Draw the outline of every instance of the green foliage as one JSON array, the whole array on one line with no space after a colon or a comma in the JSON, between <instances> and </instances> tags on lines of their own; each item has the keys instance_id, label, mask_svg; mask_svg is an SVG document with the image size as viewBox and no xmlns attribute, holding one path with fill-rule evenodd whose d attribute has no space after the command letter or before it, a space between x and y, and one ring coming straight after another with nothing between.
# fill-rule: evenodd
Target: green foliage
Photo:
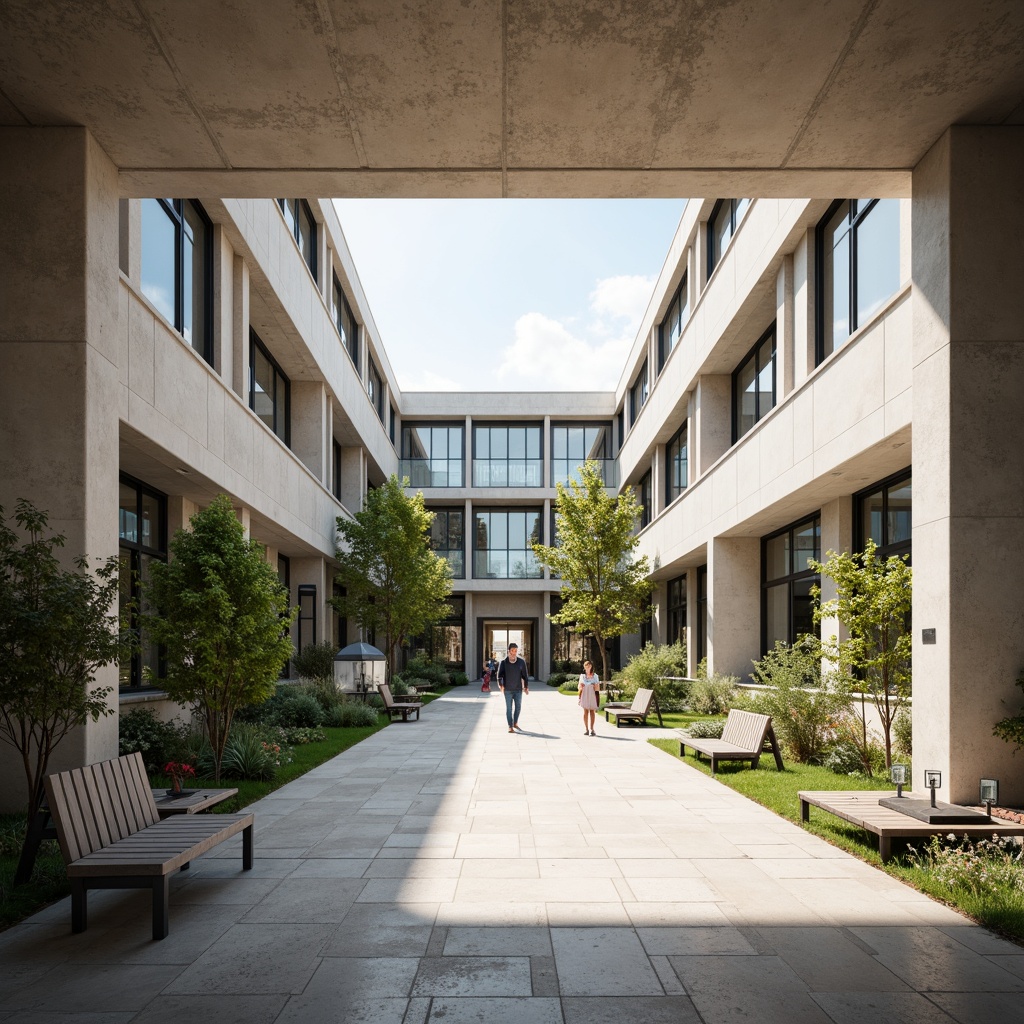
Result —
<instances>
[{"instance_id":1,"label":"green foliage","mask_svg":"<svg viewBox=\"0 0 1024 1024\"><path fill-rule=\"evenodd\" d=\"M274 778L282 761L282 746L275 737L268 736L265 730L258 726L236 722L225 746L221 766L223 775L228 778L266 781Z\"/></svg>"},{"instance_id":2,"label":"green foliage","mask_svg":"<svg viewBox=\"0 0 1024 1024\"><path fill-rule=\"evenodd\" d=\"M284 728L280 730L284 743L290 746L303 745L316 742L320 742L326 739L326 735L321 728L296 727L294 728Z\"/></svg>"},{"instance_id":3,"label":"green foliage","mask_svg":"<svg viewBox=\"0 0 1024 1024\"><path fill-rule=\"evenodd\" d=\"M459 670L452 673L449 676L452 686L466 686L469 682L469 676L463 671Z\"/></svg>"},{"instance_id":4,"label":"green foliage","mask_svg":"<svg viewBox=\"0 0 1024 1024\"><path fill-rule=\"evenodd\" d=\"M119 755L141 752L148 773L159 773L167 762L181 759L182 744L188 727L179 723L161 721L151 709L140 708L125 712L119 718Z\"/></svg>"},{"instance_id":5,"label":"green foliage","mask_svg":"<svg viewBox=\"0 0 1024 1024\"><path fill-rule=\"evenodd\" d=\"M0 506L0 740L16 748L25 772L27 813L30 818L40 800L52 752L72 730L116 711L107 702L113 688L94 686L95 672L129 653L135 638L119 629L116 614L119 586L119 560L112 556L92 571L84 554L69 560L73 568L63 566L56 554L66 543L63 534L48 535L48 513L20 499L13 517L6 518Z\"/></svg>"},{"instance_id":6,"label":"green foliage","mask_svg":"<svg viewBox=\"0 0 1024 1024\"><path fill-rule=\"evenodd\" d=\"M273 724L286 728L304 727L309 728L320 726L324 721L325 715L322 706L312 694L300 692L296 692L280 703L277 707L272 720Z\"/></svg>"},{"instance_id":7,"label":"green foliage","mask_svg":"<svg viewBox=\"0 0 1024 1024\"><path fill-rule=\"evenodd\" d=\"M553 687L561 687L572 679L578 679L578 676L571 676L567 673L563 671L553 672L549 677L546 685Z\"/></svg>"},{"instance_id":8,"label":"green foliage","mask_svg":"<svg viewBox=\"0 0 1024 1024\"><path fill-rule=\"evenodd\" d=\"M568 626L578 633L592 635L602 658L601 677L604 682L608 677L607 653L604 641L636 630L650 613L648 601L655 584L648 579L650 569L647 557L633 558L638 539L634 531L641 510L631 487L613 498L606 489L597 463L588 460L580 469L580 480L558 485L555 507L558 546L532 545L537 559L561 579L563 604L559 612L549 616L552 622Z\"/></svg>"},{"instance_id":9,"label":"green foliage","mask_svg":"<svg viewBox=\"0 0 1024 1024\"><path fill-rule=\"evenodd\" d=\"M391 668L396 648L412 636L421 634L449 612L445 603L451 591L451 574L446 560L434 554L429 545L429 532L433 514L426 509L421 492L409 497L404 492L402 483L393 474L385 484L368 492L363 509L351 519L339 516L337 522L340 544L337 554L339 566L334 578L344 589L344 596L331 599L338 612L383 637L383 647Z\"/></svg>"},{"instance_id":10,"label":"green foliage","mask_svg":"<svg viewBox=\"0 0 1024 1024\"><path fill-rule=\"evenodd\" d=\"M397 675L392 677L391 686L392 695L396 697L403 697L409 695L410 691L410 685L401 676Z\"/></svg>"},{"instance_id":11,"label":"green foliage","mask_svg":"<svg viewBox=\"0 0 1024 1024\"><path fill-rule=\"evenodd\" d=\"M309 644L293 656L292 663L299 676L304 679L330 682L333 686L334 670L334 657L337 652L334 644L329 641L317 644Z\"/></svg>"},{"instance_id":12,"label":"green foliage","mask_svg":"<svg viewBox=\"0 0 1024 1024\"><path fill-rule=\"evenodd\" d=\"M1017 715L1005 718L996 723L993 730L993 734L1007 742L1014 744L1014 753L1024 745L1024 708ZM1024 669L1022 669L1014 684L1024 692Z\"/></svg>"},{"instance_id":13,"label":"green foliage","mask_svg":"<svg viewBox=\"0 0 1024 1024\"><path fill-rule=\"evenodd\" d=\"M833 678L822 678L820 650L810 637L791 647L777 640L774 648L753 664L755 680L768 688L754 695L753 706L756 711L771 715L776 734L791 758L803 763L818 761L834 738L840 725L849 715L849 694L846 687Z\"/></svg>"},{"instance_id":14,"label":"green foliage","mask_svg":"<svg viewBox=\"0 0 1024 1024\"><path fill-rule=\"evenodd\" d=\"M822 766L839 775L853 775L864 774L864 764L859 747L854 743L848 740L843 740L830 745L821 757L820 762Z\"/></svg>"},{"instance_id":15,"label":"green foliage","mask_svg":"<svg viewBox=\"0 0 1024 1024\"><path fill-rule=\"evenodd\" d=\"M449 685L449 679L448 674L444 667L443 663L431 659L425 655L417 655L409 660L402 676L410 681L414 679L425 680L433 687L441 687Z\"/></svg>"},{"instance_id":16,"label":"green foliage","mask_svg":"<svg viewBox=\"0 0 1024 1024\"><path fill-rule=\"evenodd\" d=\"M897 715L893 724L893 730L894 748L897 755L902 758L908 758L912 756L912 716L909 708L903 707Z\"/></svg>"},{"instance_id":17,"label":"green foliage","mask_svg":"<svg viewBox=\"0 0 1024 1024\"><path fill-rule=\"evenodd\" d=\"M973 841L965 837L957 841L951 833L948 837L935 836L921 849L910 848L910 864L927 872L931 882L956 898L958 903L1013 906L1019 915L1024 913L1024 849L1009 837Z\"/></svg>"},{"instance_id":18,"label":"green foliage","mask_svg":"<svg viewBox=\"0 0 1024 1024\"><path fill-rule=\"evenodd\" d=\"M693 722L684 730L691 738L721 738L725 724L725 719L721 718L714 719L705 719Z\"/></svg>"},{"instance_id":19,"label":"green foliage","mask_svg":"<svg viewBox=\"0 0 1024 1024\"><path fill-rule=\"evenodd\" d=\"M884 740L886 768L892 764L892 725L911 690L911 634L908 626L912 593L912 572L904 556L893 556L883 561L877 557L875 544L870 538L860 555L828 551L825 563L811 562L812 567L836 584L837 598L820 604L821 590L816 585L810 592L817 604L814 615L816 623L834 615L848 631L848 638L841 641L834 635L822 641L823 656L857 678L858 686L869 695L878 712ZM866 720L862 715L861 745L866 749L868 743Z\"/></svg>"},{"instance_id":20,"label":"green foliage","mask_svg":"<svg viewBox=\"0 0 1024 1024\"><path fill-rule=\"evenodd\" d=\"M177 703L193 706L206 727L214 757L214 781L220 780L221 764L236 708L266 699L272 694L281 667L292 653L291 641L282 628L295 616L288 606L288 597L273 568L265 561L263 548L256 539L248 540L227 496L222 495L190 519L190 530L178 530L171 544L172 559L168 564L153 563L147 597L151 605L160 610L160 616L145 617L151 639L165 645L167 666L166 691Z\"/></svg>"},{"instance_id":21,"label":"green foliage","mask_svg":"<svg viewBox=\"0 0 1024 1024\"><path fill-rule=\"evenodd\" d=\"M698 666L696 676L690 687L688 701L691 710L696 713L710 715L717 715L725 713L732 707L738 706L736 687L739 681L737 676L714 673L708 677L706 660L702 660Z\"/></svg>"},{"instance_id":22,"label":"green foliage","mask_svg":"<svg viewBox=\"0 0 1024 1024\"><path fill-rule=\"evenodd\" d=\"M340 705L333 711L331 725L344 728L372 726L377 724L378 710L369 704L358 700L353 700Z\"/></svg>"},{"instance_id":23,"label":"green foliage","mask_svg":"<svg viewBox=\"0 0 1024 1024\"><path fill-rule=\"evenodd\" d=\"M686 650L683 644L677 642L672 644L658 645L649 642L636 654L631 657L623 672L624 692L632 697L639 688L653 689L658 697L659 705L663 711L683 710L688 705L690 682L683 680L672 680L664 678L669 676L684 677L686 673Z\"/></svg>"}]
</instances>

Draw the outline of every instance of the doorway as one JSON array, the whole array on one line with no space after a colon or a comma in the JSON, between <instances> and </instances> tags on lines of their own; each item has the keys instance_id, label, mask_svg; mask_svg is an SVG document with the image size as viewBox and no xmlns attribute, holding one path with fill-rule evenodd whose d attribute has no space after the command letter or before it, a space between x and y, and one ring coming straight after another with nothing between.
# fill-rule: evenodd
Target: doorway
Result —
<instances>
[{"instance_id":1,"label":"doorway","mask_svg":"<svg viewBox=\"0 0 1024 1024\"><path fill-rule=\"evenodd\" d=\"M483 661L493 653L494 658L499 662L507 655L509 644L516 643L518 647L518 655L526 661L527 669L532 673L536 672L533 656L534 623L529 620L516 621L512 620L484 620L483 625Z\"/></svg>"}]
</instances>

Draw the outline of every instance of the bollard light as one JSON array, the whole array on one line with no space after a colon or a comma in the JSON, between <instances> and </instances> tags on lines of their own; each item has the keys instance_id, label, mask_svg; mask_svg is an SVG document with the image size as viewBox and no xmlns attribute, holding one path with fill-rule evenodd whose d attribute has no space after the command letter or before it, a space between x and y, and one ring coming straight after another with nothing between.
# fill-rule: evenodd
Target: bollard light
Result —
<instances>
[{"instance_id":1,"label":"bollard light","mask_svg":"<svg viewBox=\"0 0 1024 1024\"><path fill-rule=\"evenodd\" d=\"M902 788L908 781L907 776L908 772L907 765L901 764L892 764L890 770L890 781L897 786L897 797L903 797Z\"/></svg>"},{"instance_id":2,"label":"bollard light","mask_svg":"<svg viewBox=\"0 0 1024 1024\"><path fill-rule=\"evenodd\" d=\"M925 787L929 789L931 793L931 807L936 807L936 789L941 787L941 771L935 770L924 770Z\"/></svg>"},{"instance_id":3,"label":"bollard light","mask_svg":"<svg viewBox=\"0 0 1024 1024\"><path fill-rule=\"evenodd\" d=\"M998 804L998 780L994 779L980 779L980 802L986 805L988 815L991 817L992 804Z\"/></svg>"}]
</instances>

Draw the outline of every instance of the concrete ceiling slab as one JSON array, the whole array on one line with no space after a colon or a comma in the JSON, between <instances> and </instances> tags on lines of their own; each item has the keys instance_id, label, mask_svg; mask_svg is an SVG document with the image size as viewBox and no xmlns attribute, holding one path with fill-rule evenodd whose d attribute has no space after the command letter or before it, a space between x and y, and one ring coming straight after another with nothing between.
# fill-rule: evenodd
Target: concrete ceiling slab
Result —
<instances>
[{"instance_id":1,"label":"concrete ceiling slab","mask_svg":"<svg viewBox=\"0 0 1024 1024\"><path fill-rule=\"evenodd\" d=\"M5 0L0 6L0 126L86 125L119 168L125 195L551 196L907 194L910 170L950 123L1017 124L1024 118L1024 4L1018 0L501 0L101 0Z\"/></svg>"}]
</instances>

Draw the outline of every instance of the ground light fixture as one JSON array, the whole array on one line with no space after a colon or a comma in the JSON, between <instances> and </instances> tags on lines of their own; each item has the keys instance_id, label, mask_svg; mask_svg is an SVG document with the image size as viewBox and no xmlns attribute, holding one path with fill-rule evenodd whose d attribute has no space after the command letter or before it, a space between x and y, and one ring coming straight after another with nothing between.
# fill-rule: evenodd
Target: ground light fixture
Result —
<instances>
[{"instance_id":1,"label":"ground light fixture","mask_svg":"<svg viewBox=\"0 0 1024 1024\"><path fill-rule=\"evenodd\" d=\"M890 768L890 780L897 788L897 797L903 798L903 786L908 782L908 767L904 764L892 764Z\"/></svg>"},{"instance_id":2,"label":"ground light fixture","mask_svg":"<svg viewBox=\"0 0 1024 1024\"><path fill-rule=\"evenodd\" d=\"M991 816L991 812L993 804L998 804L998 780L994 779L983 779L980 780L980 798L979 802L985 804L988 815Z\"/></svg>"},{"instance_id":3,"label":"ground light fixture","mask_svg":"<svg viewBox=\"0 0 1024 1024\"><path fill-rule=\"evenodd\" d=\"M936 807L936 790L941 787L942 778L941 771L935 770L924 770L924 777L925 787L930 790L931 796L931 807Z\"/></svg>"}]
</instances>

